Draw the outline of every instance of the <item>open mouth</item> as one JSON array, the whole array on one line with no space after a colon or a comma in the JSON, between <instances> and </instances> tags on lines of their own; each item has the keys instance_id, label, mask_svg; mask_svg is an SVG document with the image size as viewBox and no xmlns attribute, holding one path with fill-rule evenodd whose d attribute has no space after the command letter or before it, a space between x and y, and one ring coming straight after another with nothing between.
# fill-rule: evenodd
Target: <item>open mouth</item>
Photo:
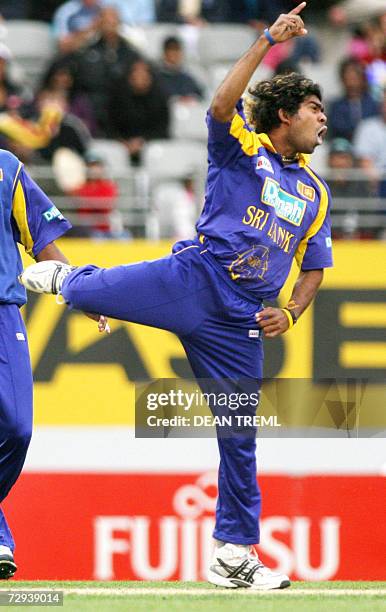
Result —
<instances>
[{"instance_id":1,"label":"open mouth","mask_svg":"<svg viewBox=\"0 0 386 612\"><path fill-rule=\"evenodd\" d=\"M320 145L322 143L327 131L327 126L325 125L318 130L317 135L317 140Z\"/></svg>"}]
</instances>

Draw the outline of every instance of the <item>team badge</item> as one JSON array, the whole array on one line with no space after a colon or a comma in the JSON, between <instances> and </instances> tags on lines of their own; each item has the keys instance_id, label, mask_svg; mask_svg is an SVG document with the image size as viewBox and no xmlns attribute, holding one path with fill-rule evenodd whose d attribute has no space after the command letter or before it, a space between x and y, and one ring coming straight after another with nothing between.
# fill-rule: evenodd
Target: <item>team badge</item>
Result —
<instances>
[{"instance_id":1,"label":"team badge","mask_svg":"<svg viewBox=\"0 0 386 612\"><path fill-rule=\"evenodd\" d=\"M315 201L315 190L313 187L306 185L300 181L298 179L297 184L297 189L298 193L307 199L313 202Z\"/></svg>"},{"instance_id":2,"label":"team badge","mask_svg":"<svg viewBox=\"0 0 386 612\"><path fill-rule=\"evenodd\" d=\"M233 281L239 278L248 279L257 279L264 280L264 276L268 269L269 251L268 247L260 245L253 245L250 249L238 255L236 259L231 264L229 267L230 276Z\"/></svg>"},{"instance_id":3,"label":"team badge","mask_svg":"<svg viewBox=\"0 0 386 612\"><path fill-rule=\"evenodd\" d=\"M257 156L256 170L265 170L269 172L274 173L274 171L271 163L267 157L263 156Z\"/></svg>"}]
</instances>

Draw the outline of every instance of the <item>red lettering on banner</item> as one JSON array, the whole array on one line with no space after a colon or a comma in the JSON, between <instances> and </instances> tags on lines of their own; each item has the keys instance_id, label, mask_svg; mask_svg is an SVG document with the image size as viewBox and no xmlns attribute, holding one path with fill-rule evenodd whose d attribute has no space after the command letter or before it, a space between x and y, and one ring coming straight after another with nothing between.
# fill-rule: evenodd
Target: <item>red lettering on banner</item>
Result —
<instances>
[{"instance_id":1,"label":"red lettering on banner","mask_svg":"<svg viewBox=\"0 0 386 612\"><path fill-rule=\"evenodd\" d=\"M211 534L213 529L216 494L216 473L201 474L23 474L4 507L11 524L17 544L18 579L187 580L203 580L212 549ZM266 563L300 580L380 580L384 578L384 553L386 542L386 530L383 505L385 478L373 476L334 476L305 477L263 476L259 478L264 497L264 514L262 518L259 552ZM82 552L74 564L73 541ZM377 529L368 529L369 517Z\"/></svg>"}]
</instances>

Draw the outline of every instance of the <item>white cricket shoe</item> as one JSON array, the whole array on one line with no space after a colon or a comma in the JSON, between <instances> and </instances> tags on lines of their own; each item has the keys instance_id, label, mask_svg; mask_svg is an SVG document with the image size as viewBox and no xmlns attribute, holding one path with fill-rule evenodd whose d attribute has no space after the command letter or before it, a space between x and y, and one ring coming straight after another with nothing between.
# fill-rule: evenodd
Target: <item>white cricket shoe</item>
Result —
<instances>
[{"instance_id":1,"label":"white cricket shoe","mask_svg":"<svg viewBox=\"0 0 386 612\"><path fill-rule=\"evenodd\" d=\"M251 546L237 545L229 543L216 545L211 563L208 572L208 581L218 586L229 588L237 588L241 587L259 590L282 589L290 586L290 580L286 575L273 572L261 562Z\"/></svg>"},{"instance_id":2,"label":"white cricket shoe","mask_svg":"<svg viewBox=\"0 0 386 612\"><path fill-rule=\"evenodd\" d=\"M34 292L39 293L56 294L60 293L63 281L69 273L75 269L75 267L56 260L46 260L32 265L26 268L19 276L19 282L27 289Z\"/></svg>"}]
</instances>

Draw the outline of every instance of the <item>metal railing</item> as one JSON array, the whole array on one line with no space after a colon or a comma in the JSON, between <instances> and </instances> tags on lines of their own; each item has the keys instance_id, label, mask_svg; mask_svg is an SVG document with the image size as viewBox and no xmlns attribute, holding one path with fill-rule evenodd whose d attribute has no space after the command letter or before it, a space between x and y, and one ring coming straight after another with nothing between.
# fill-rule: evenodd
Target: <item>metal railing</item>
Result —
<instances>
[{"instance_id":1,"label":"metal railing","mask_svg":"<svg viewBox=\"0 0 386 612\"><path fill-rule=\"evenodd\" d=\"M113 234L128 232L138 237L153 239L161 238L157 207L154 197L155 189L160 183L154 183L146 170L142 168L129 168L124 172L115 173L108 176L117 183L119 192L110 212L102 212L109 208L103 199L98 198L92 199L61 193L56 183L51 166L30 166L28 169L31 175L75 227L91 228L108 223L114 229ZM349 233L359 230L367 230L376 234L386 229L386 198L381 198L372 194L370 187L368 193L358 196L333 196L333 205L331 211L333 229ZM203 199L204 179L204 169L200 169L193 177L197 204L197 216ZM354 171L347 171L347 178L356 184L369 185L368 177L362 172ZM329 171L325 177L331 187L342 175L342 171ZM85 208L93 209L89 214L84 212Z\"/></svg>"}]
</instances>

